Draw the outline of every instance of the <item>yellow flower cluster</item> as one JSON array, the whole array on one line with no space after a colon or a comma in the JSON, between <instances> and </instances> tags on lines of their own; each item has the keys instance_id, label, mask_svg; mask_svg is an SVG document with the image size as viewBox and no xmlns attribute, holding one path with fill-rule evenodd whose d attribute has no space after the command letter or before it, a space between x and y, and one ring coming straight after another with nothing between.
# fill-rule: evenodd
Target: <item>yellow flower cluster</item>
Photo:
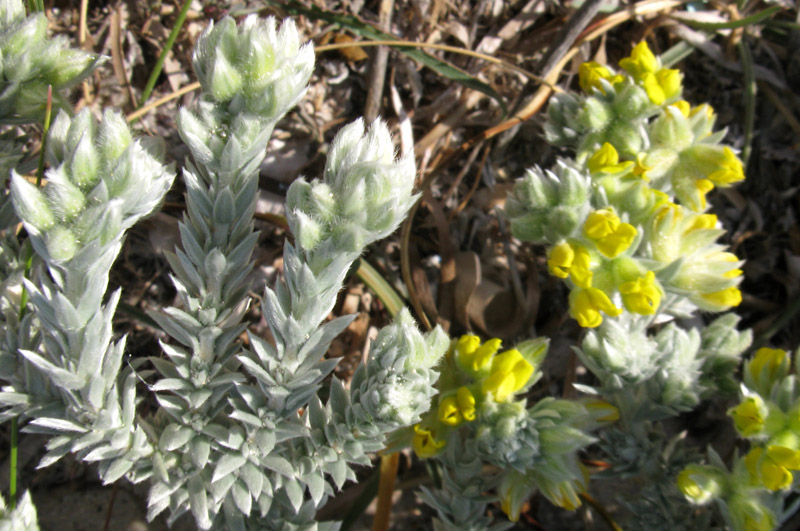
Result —
<instances>
[{"instance_id":1,"label":"yellow flower cluster","mask_svg":"<svg viewBox=\"0 0 800 531\"><path fill-rule=\"evenodd\" d=\"M426 416L413 428L412 445L419 458L433 457L444 448L451 430L476 420L480 406L486 401L507 402L513 399L515 394L524 389L531 381L535 371L533 360L527 359L517 348L499 352L502 344L501 339L491 339L482 344L478 336L467 334L455 341L446 358L450 366L443 374L437 408Z\"/></svg>"},{"instance_id":2,"label":"yellow flower cluster","mask_svg":"<svg viewBox=\"0 0 800 531\"><path fill-rule=\"evenodd\" d=\"M621 60L619 66L631 76L639 85L643 87L650 101L656 105L660 105L677 97L682 92L681 75L679 70L662 68L659 61L649 48L646 42L642 41L633 50L630 56ZM604 81L613 86L623 83L625 79L623 75L614 73L607 67L595 62L586 62L579 67L579 84L585 92L590 93L596 89L605 95Z\"/></svg>"},{"instance_id":3,"label":"yellow flower cluster","mask_svg":"<svg viewBox=\"0 0 800 531\"><path fill-rule=\"evenodd\" d=\"M795 398L792 404L785 400L773 401L776 389L784 388L789 374L791 360L789 354L783 350L764 347L758 350L751 360L745 363L744 375L745 387L749 392L736 407L730 409L728 413L732 418L735 426L740 435L756 443L742 459L752 484L772 491L787 490L794 482L793 471L800 470L800 399Z\"/></svg>"}]
</instances>

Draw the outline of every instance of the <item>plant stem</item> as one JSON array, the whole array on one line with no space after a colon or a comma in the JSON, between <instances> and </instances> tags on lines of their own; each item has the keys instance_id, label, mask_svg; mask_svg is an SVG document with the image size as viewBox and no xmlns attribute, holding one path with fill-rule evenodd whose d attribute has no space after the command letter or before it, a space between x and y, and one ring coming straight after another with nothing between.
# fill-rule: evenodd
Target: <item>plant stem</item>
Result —
<instances>
[{"instance_id":1,"label":"plant stem","mask_svg":"<svg viewBox=\"0 0 800 531\"><path fill-rule=\"evenodd\" d=\"M11 433L11 444L9 460L10 461L9 480L9 505L12 510L16 508L17 478L18 444L18 420L15 416L11 421L11 425L10 429Z\"/></svg>"},{"instance_id":2,"label":"plant stem","mask_svg":"<svg viewBox=\"0 0 800 531\"><path fill-rule=\"evenodd\" d=\"M162 70L167 55L176 41L179 32L186 18L191 4L191 0L185 0L177 19L161 53L152 71L145 87L138 107L142 107L149 98L157 80Z\"/></svg>"}]
</instances>

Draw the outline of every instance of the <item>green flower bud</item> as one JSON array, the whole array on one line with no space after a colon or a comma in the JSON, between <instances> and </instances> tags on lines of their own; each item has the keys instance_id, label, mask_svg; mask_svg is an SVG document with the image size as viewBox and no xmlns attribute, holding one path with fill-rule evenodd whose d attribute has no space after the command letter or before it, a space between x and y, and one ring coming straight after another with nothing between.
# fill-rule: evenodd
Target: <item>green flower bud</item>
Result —
<instances>
[{"instance_id":1,"label":"green flower bud","mask_svg":"<svg viewBox=\"0 0 800 531\"><path fill-rule=\"evenodd\" d=\"M0 37L0 49L5 57L14 56L19 55L26 50L31 51L31 44L40 42L45 39L47 27L47 17L42 13L37 13L32 15L23 23L14 27ZM8 79L23 81L20 79L14 79L13 75ZM24 60L32 60L32 57Z\"/></svg>"},{"instance_id":2,"label":"green flower bud","mask_svg":"<svg viewBox=\"0 0 800 531\"><path fill-rule=\"evenodd\" d=\"M52 170L48 170L47 175L48 183L44 190L53 211L62 222L66 222L70 221L83 210L86 204L86 199L82 191L64 176L63 166Z\"/></svg>"},{"instance_id":3,"label":"green flower bud","mask_svg":"<svg viewBox=\"0 0 800 531\"><path fill-rule=\"evenodd\" d=\"M85 190L95 185L100 178L98 171L100 167L100 159L94 145L94 139L90 134L86 134L81 139L71 155L71 159L67 164L71 181L81 188Z\"/></svg>"},{"instance_id":4,"label":"green flower bud","mask_svg":"<svg viewBox=\"0 0 800 531\"><path fill-rule=\"evenodd\" d=\"M642 150L643 142L642 136L639 128L634 124L628 121L620 120L614 123L608 130L606 134L606 140L615 147L622 156L635 159L637 154Z\"/></svg>"},{"instance_id":5,"label":"green flower bud","mask_svg":"<svg viewBox=\"0 0 800 531\"><path fill-rule=\"evenodd\" d=\"M618 119L622 120L633 121L642 118L648 112L651 107L651 103L644 89L633 83L625 83L624 85L615 87L616 91L616 96L613 103L613 110Z\"/></svg>"},{"instance_id":6,"label":"green flower bud","mask_svg":"<svg viewBox=\"0 0 800 531\"><path fill-rule=\"evenodd\" d=\"M604 129L609 123L613 117L613 113L608 104L595 97L587 97L576 117L577 123L582 127L591 131L598 131Z\"/></svg>"},{"instance_id":7,"label":"green flower bud","mask_svg":"<svg viewBox=\"0 0 800 531\"><path fill-rule=\"evenodd\" d=\"M720 497L724 492L726 483L726 474L714 466L690 465L679 473L677 480L678 487L687 499L691 502L698 505L703 505L711 501Z\"/></svg>"},{"instance_id":8,"label":"green flower bud","mask_svg":"<svg viewBox=\"0 0 800 531\"><path fill-rule=\"evenodd\" d=\"M97 148L100 155L103 159L107 161L116 159L121 156L132 142L133 138L125 120L121 115L110 110L106 110L103 115L103 118L98 131L98 143Z\"/></svg>"},{"instance_id":9,"label":"green flower bud","mask_svg":"<svg viewBox=\"0 0 800 531\"><path fill-rule=\"evenodd\" d=\"M689 121L680 111L676 106L670 106L665 109L664 114L654 121L651 125L649 131L651 142L655 146L668 148L678 152L682 151L688 147L694 142L694 138Z\"/></svg>"},{"instance_id":10,"label":"green flower bud","mask_svg":"<svg viewBox=\"0 0 800 531\"><path fill-rule=\"evenodd\" d=\"M11 198L16 212L19 218L39 231L46 231L54 225L55 221L55 217L43 193L35 186L29 183L12 169L11 178Z\"/></svg>"},{"instance_id":11,"label":"green flower bud","mask_svg":"<svg viewBox=\"0 0 800 531\"><path fill-rule=\"evenodd\" d=\"M225 102L229 100L240 91L242 84L241 76L223 53L218 51L211 65L211 69L207 87L203 87L204 91L212 95L217 102Z\"/></svg>"},{"instance_id":12,"label":"green flower bud","mask_svg":"<svg viewBox=\"0 0 800 531\"><path fill-rule=\"evenodd\" d=\"M51 259L57 262L64 262L70 260L79 249L79 244L75 236L70 229L64 226L58 225L49 230L45 236L45 244L49 255Z\"/></svg>"}]
</instances>

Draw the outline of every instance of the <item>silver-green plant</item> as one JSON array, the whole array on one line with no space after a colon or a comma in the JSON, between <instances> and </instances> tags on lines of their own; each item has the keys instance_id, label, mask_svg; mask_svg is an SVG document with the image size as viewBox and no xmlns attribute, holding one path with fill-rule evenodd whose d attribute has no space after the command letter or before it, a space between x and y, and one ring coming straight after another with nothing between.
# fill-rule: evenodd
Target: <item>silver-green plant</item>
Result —
<instances>
[{"instance_id":1,"label":"silver-green plant","mask_svg":"<svg viewBox=\"0 0 800 531\"><path fill-rule=\"evenodd\" d=\"M5 501L0 495L0 531L39 531L37 514L29 492L25 492L18 502L16 508L12 509L6 508Z\"/></svg>"},{"instance_id":2,"label":"silver-green plant","mask_svg":"<svg viewBox=\"0 0 800 531\"><path fill-rule=\"evenodd\" d=\"M5 406L25 405L24 415L32 418L26 430L53 435L42 465L49 464L71 451L90 462L98 461L103 481L112 482L128 472L138 461L153 452L145 434L135 423L136 403L135 386L139 377L130 369L123 370L124 339L112 341L112 320L121 292L117 289L104 304L110 269L120 251L126 230L159 206L175 175L160 163L156 145L147 145L134 139L122 115L107 110L99 124L87 109L71 119L62 111L53 123L48 140L47 156L51 167L46 173L47 185L41 190L13 171L10 188L13 204L46 271L37 275L37 282L24 281L41 328L42 344L39 350L19 349L26 363L25 376L35 371L38 377L13 379L0 396Z\"/></svg>"},{"instance_id":3,"label":"silver-green plant","mask_svg":"<svg viewBox=\"0 0 800 531\"><path fill-rule=\"evenodd\" d=\"M349 390L334 378L327 403L316 395L337 361L322 359L331 342L353 319L350 315L321 324L333 306L347 271L366 246L395 230L416 198L412 193L415 171L411 156L395 159L395 149L385 124L377 122L366 129L360 120L344 128L333 142L323 178L309 183L301 179L292 184L287 195L287 217L296 243L284 245L284 277L264 293L263 313L274 337L274 344L251 334L247 350L237 340L247 325L240 322L248 304L250 256L258 236L253 227L258 171L269 136L277 121L303 96L314 63L310 44L301 46L295 25L288 20L277 30L275 20L250 16L237 27L231 18L209 27L198 42L193 62L204 93L193 110L182 109L178 127L194 158L183 173L187 188L187 215L181 224L182 248L168 256L183 306L152 315L181 346L162 344L168 359L152 359L161 376L152 386L164 413L151 423L160 434L154 461L154 483L149 497L150 518L169 507L172 519L190 510L200 528L259 529L313 526L315 512L333 491L353 476L351 464L369 464L366 454L382 448L384 433L415 423L428 407L437 373L432 370L449 342L440 329L423 337L405 312L377 335L368 363L357 371Z\"/></svg>"},{"instance_id":4,"label":"silver-green plant","mask_svg":"<svg viewBox=\"0 0 800 531\"><path fill-rule=\"evenodd\" d=\"M606 451L612 468L599 476L638 477L647 485L637 502L628 503L634 527L653 529L700 528L709 523L708 514L696 518L674 484L678 471L697 457L683 446L682 437L668 437L659 422L697 407L701 400L736 391L734 373L752 333L737 331L738 317L726 313L707 326L689 327L675 320L690 317L698 310L722 312L740 303L741 260L716 241L725 233L715 215L708 213L707 194L716 187L727 187L744 179L743 166L731 148L721 144L725 131L712 131L716 116L709 105L692 106L682 98L681 72L663 65L643 41L619 65L619 70L592 62L581 64L578 77L583 94L557 94L549 107L545 132L549 143L574 149L574 158L559 160L551 172L533 167L516 184L506 203L513 234L523 240L547 245L547 270L569 286L569 313L588 332L576 354L597 379L597 386L575 384L579 390L603 398L619 409L619 423L599 433L600 447Z\"/></svg>"},{"instance_id":5,"label":"silver-green plant","mask_svg":"<svg viewBox=\"0 0 800 531\"><path fill-rule=\"evenodd\" d=\"M101 56L69 47L67 37L59 36L51 39L46 36L48 22L44 13L35 13L26 16L23 0L4 0L0 5L0 74L3 86L0 95L0 122L5 123L19 123L42 122L47 101L48 86L52 87L53 104L56 109L69 109L70 106L62 91L82 82L105 59Z\"/></svg>"},{"instance_id":6,"label":"silver-green plant","mask_svg":"<svg viewBox=\"0 0 800 531\"><path fill-rule=\"evenodd\" d=\"M71 452L86 461L99 463L100 478L109 483L123 476L134 482L150 478L149 518L169 508L171 521L190 510L199 528L257 529L315 528L314 513L333 491L355 476L350 466L369 464L367 453L383 448L385 434L416 423L429 406L438 374L434 369L450 342L440 329L421 335L406 310L378 334L367 364L358 368L349 390L334 378L325 400L317 394L336 362L322 359L333 338L353 320L349 315L324 324L349 268L366 246L394 231L418 196L412 194L415 172L412 156L397 158L388 128L379 121L366 128L360 120L348 126L335 139L322 180L295 182L289 190L286 209L296 244L286 244L284 277L265 293L263 311L276 342L250 336L248 350L237 340L248 326L241 321L249 303L251 255L258 236L253 224L259 167L271 132L280 118L302 98L314 64L311 45L301 45L294 23L248 17L238 26L229 18L209 27L198 40L193 63L204 90L194 108L180 110L179 131L193 154L183 173L187 189L187 213L180 227L183 247L167 255L183 306L152 315L177 344L162 343L166 358L151 358L159 375L150 386L161 408L149 418L138 417L136 384L150 374L134 372L141 359L123 369L124 339L112 342L112 318L120 294L119 289L103 304L110 269L129 227L156 208L172 182L173 173L159 162L155 144L134 139L120 115L107 111L99 125L87 110L72 119L62 111L52 125L45 154L50 165L43 190L12 171L12 200L43 266L25 283L35 311L24 321L42 337L29 348L13 344L8 353L22 355L21 370L10 371L1 397L6 417L21 414L29 421L26 430L52 435L42 467Z\"/></svg>"}]
</instances>

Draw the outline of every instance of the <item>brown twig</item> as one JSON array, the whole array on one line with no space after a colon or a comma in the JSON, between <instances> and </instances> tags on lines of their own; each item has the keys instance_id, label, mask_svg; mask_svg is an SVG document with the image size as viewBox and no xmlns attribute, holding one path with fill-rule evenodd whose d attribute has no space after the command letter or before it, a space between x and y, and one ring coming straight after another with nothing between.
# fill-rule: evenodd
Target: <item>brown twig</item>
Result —
<instances>
[{"instance_id":1,"label":"brown twig","mask_svg":"<svg viewBox=\"0 0 800 531\"><path fill-rule=\"evenodd\" d=\"M364 119L368 124L375 120L380 112L382 95L383 95L388 55L388 48L384 46L379 46L374 52L369 67L368 78L368 88L364 111ZM391 24L391 19L394 7L394 0L381 0L379 10L379 29L384 32L389 32Z\"/></svg>"}]
</instances>

